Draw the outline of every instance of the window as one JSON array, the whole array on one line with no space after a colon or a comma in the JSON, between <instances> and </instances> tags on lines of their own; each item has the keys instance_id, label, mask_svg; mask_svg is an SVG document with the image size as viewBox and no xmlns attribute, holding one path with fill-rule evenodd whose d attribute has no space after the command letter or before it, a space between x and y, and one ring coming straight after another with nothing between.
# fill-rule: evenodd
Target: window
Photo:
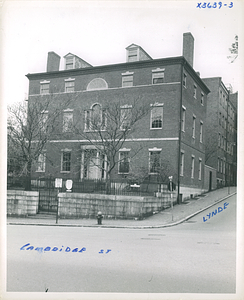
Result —
<instances>
[{"instance_id":1,"label":"window","mask_svg":"<svg viewBox=\"0 0 244 300\"><path fill-rule=\"evenodd\" d=\"M182 116L181 125L181 129L184 133L185 129L185 125L186 113L186 109L183 105L182 107Z\"/></svg>"},{"instance_id":2,"label":"window","mask_svg":"<svg viewBox=\"0 0 244 300\"><path fill-rule=\"evenodd\" d=\"M220 172L220 158L218 156L217 167L217 171Z\"/></svg>"},{"instance_id":3,"label":"window","mask_svg":"<svg viewBox=\"0 0 244 300\"><path fill-rule=\"evenodd\" d=\"M203 123L201 120L200 125L200 143L204 142L203 141Z\"/></svg>"},{"instance_id":4,"label":"window","mask_svg":"<svg viewBox=\"0 0 244 300\"><path fill-rule=\"evenodd\" d=\"M161 129L163 126L163 103L160 104L158 103L154 104L151 104L152 109L151 110L151 129Z\"/></svg>"},{"instance_id":5,"label":"window","mask_svg":"<svg viewBox=\"0 0 244 300\"><path fill-rule=\"evenodd\" d=\"M38 157L37 163L37 167L36 172L45 172L46 155L46 153L41 153Z\"/></svg>"},{"instance_id":6,"label":"window","mask_svg":"<svg viewBox=\"0 0 244 300\"><path fill-rule=\"evenodd\" d=\"M68 70L69 69L73 69L74 63L74 56L67 56L66 59L66 69Z\"/></svg>"},{"instance_id":7,"label":"window","mask_svg":"<svg viewBox=\"0 0 244 300\"><path fill-rule=\"evenodd\" d=\"M184 172L184 151L181 151L180 158L180 176L183 176Z\"/></svg>"},{"instance_id":8,"label":"window","mask_svg":"<svg viewBox=\"0 0 244 300\"><path fill-rule=\"evenodd\" d=\"M106 81L102 78L96 78L92 80L91 80L88 85L87 88L88 91L93 90L99 90L108 89L108 85Z\"/></svg>"},{"instance_id":9,"label":"window","mask_svg":"<svg viewBox=\"0 0 244 300\"><path fill-rule=\"evenodd\" d=\"M68 110L63 112L63 132L71 132L73 128L73 111Z\"/></svg>"},{"instance_id":10,"label":"window","mask_svg":"<svg viewBox=\"0 0 244 300\"><path fill-rule=\"evenodd\" d=\"M202 160L203 159L199 158L199 180L201 180L202 176Z\"/></svg>"},{"instance_id":11,"label":"window","mask_svg":"<svg viewBox=\"0 0 244 300\"><path fill-rule=\"evenodd\" d=\"M138 49L129 49L128 54L128 62L133 62L138 60Z\"/></svg>"},{"instance_id":12,"label":"window","mask_svg":"<svg viewBox=\"0 0 244 300\"><path fill-rule=\"evenodd\" d=\"M223 168L222 159L220 159L220 173L224 172L223 171Z\"/></svg>"},{"instance_id":13,"label":"window","mask_svg":"<svg viewBox=\"0 0 244 300\"><path fill-rule=\"evenodd\" d=\"M85 111L85 131L94 130L105 130L106 124L106 114L105 110L102 110L102 108L100 104L94 104L90 110Z\"/></svg>"},{"instance_id":14,"label":"window","mask_svg":"<svg viewBox=\"0 0 244 300\"><path fill-rule=\"evenodd\" d=\"M220 92L219 101L222 106L222 91L220 89Z\"/></svg>"},{"instance_id":15,"label":"window","mask_svg":"<svg viewBox=\"0 0 244 300\"><path fill-rule=\"evenodd\" d=\"M40 83L40 94L48 94L49 92L49 87L50 81L44 81Z\"/></svg>"},{"instance_id":16,"label":"window","mask_svg":"<svg viewBox=\"0 0 244 300\"><path fill-rule=\"evenodd\" d=\"M197 96L197 87L194 83L194 89L193 96L196 100Z\"/></svg>"},{"instance_id":17,"label":"window","mask_svg":"<svg viewBox=\"0 0 244 300\"><path fill-rule=\"evenodd\" d=\"M205 94L201 93L201 105L204 105L204 95Z\"/></svg>"},{"instance_id":18,"label":"window","mask_svg":"<svg viewBox=\"0 0 244 300\"><path fill-rule=\"evenodd\" d=\"M191 162L191 178L194 178L194 171L195 157L196 156L192 155Z\"/></svg>"},{"instance_id":19,"label":"window","mask_svg":"<svg viewBox=\"0 0 244 300\"><path fill-rule=\"evenodd\" d=\"M40 131L43 133L47 133L48 123L48 111L43 111L41 112L40 121Z\"/></svg>"},{"instance_id":20,"label":"window","mask_svg":"<svg viewBox=\"0 0 244 300\"><path fill-rule=\"evenodd\" d=\"M149 152L149 172L152 173L158 173L160 168L160 157L161 149L159 150L154 150L153 148L153 150Z\"/></svg>"},{"instance_id":21,"label":"window","mask_svg":"<svg viewBox=\"0 0 244 300\"><path fill-rule=\"evenodd\" d=\"M132 106L130 105L126 105L121 107L120 118L120 125L121 123L120 128L121 130L125 130L130 129L130 125L132 116L132 110L131 112Z\"/></svg>"},{"instance_id":22,"label":"window","mask_svg":"<svg viewBox=\"0 0 244 300\"><path fill-rule=\"evenodd\" d=\"M74 92L74 82L75 84L74 80L76 79L73 79L69 78L71 79L66 79L65 82L65 92Z\"/></svg>"},{"instance_id":23,"label":"window","mask_svg":"<svg viewBox=\"0 0 244 300\"><path fill-rule=\"evenodd\" d=\"M154 70L152 70L152 84L159 84L164 82L164 70L166 69L162 69L158 68Z\"/></svg>"},{"instance_id":24,"label":"window","mask_svg":"<svg viewBox=\"0 0 244 300\"><path fill-rule=\"evenodd\" d=\"M119 154L119 173L129 173L129 150L125 150L127 151L120 151Z\"/></svg>"},{"instance_id":25,"label":"window","mask_svg":"<svg viewBox=\"0 0 244 300\"><path fill-rule=\"evenodd\" d=\"M222 120L221 113L219 113L219 125L221 125Z\"/></svg>"},{"instance_id":26,"label":"window","mask_svg":"<svg viewBox=\"0 0 244 300\"><path fill-rule=\"evenodd\" d=\"M61 171L64 172L70 172L71 170L71 151L69 150L65 150L62 152L61 163Z\"/></svg>"},{"instance_id":27,"label":"window","mask_svg":"<svg viewBox=\"0 0 244 300\"><path fill-rule=\"evenodd\" d=\"M122 87L129 87L133 86L133 72L125 72L127 73L122 73Z\"/></svg>"},{"instance_id":28,"label":"window","mask_svg":"<svg viewBox=\"0 0 244 300\"><path fill-rule=\"evenodd\" d=\"M184 72L183 74L183 86L186 87L186 80L187 76Z\"/></svg>"},{"instance_id":29,"label":"window","mask_svg":"<svg viewBox=\"0 0 244 300\"><path fill-rule=\"evenodd\" d=\"M221 147L221 134L219 132L218 139L218 147Z\"/></svg>"},{"instance_id":30,"label":"window","mask_svg":"<svg viewBox=\"0 0 244 300\"><path fill-rule=\"evenodd\" d=\"M195 126L196 120L196 116L193 115L193 119L192 132L192 137L195 138Z\"/></svg>"},{"instance_id":31,"label":"window","mask_svg":"<svg viewBox=\"0 0 244 300\"><path fill-rule=\"evenodd\" d=\"M223 162L223 174L225 174L225 170L226 166L225 159Z\"/></svg>"}]
</instances>

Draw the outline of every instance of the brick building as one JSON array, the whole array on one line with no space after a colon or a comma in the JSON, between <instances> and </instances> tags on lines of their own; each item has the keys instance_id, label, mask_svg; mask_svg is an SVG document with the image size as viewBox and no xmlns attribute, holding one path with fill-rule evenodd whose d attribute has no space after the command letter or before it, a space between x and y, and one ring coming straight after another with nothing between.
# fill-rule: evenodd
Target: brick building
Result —
<instances>
[{"instance_id":1,"label":"brick building","mask_svg":"<svg viewBox=\"0 0 244 300\"><path fill-rule=\"evenodd\" d=\"M206 145L206 157L205 164L208 166L213 168L213 171L210 170L210 175L206 184L209 184L209 189L212 189L229 185L236 185L236 178L237 158L236 154L237 150L237 93L231 94L229 90L224 84L221 79L221 77L216 77L214 78L206 78L202 79L211 91L208 95L207 115L206 124L206 133L208 141ZM212 175L214 170L216 171L216 181L213 181Z\"/></svg>"},{"instance_id":2,"label":"brick building","mask_svg":"<svg viewBox=\"0 0 244 300\"><path fill-rule=\"evenodd\" d=\"M122 148L117 153L117 164L111 173L111 178L118 180L125 178L135 166L140 167L150 180L158 180L158 171L160 167L168 170L166 176L174 175L173 180L180 189L178 193L186 197L192 194L199 194L204 188L204 176L206 131L206 115L208 87L193 69L194 39L191 33L184 33L183 38L183 56L158 59L152 59L140 46L132 44L126 48L127 59L125 63L98 66L94 67L77 56L70 53L65 56L65 70L59 70L60 58L55 52L48 52L47 72L26 75L29 80L29 102L55 100L49 110L43 113L47 117L58 107L62 107L63 103L68 103L67 107L62 108L63 112L55 131L45 146L45 150L34 167L32 177L36 178L50 175L54 177L79 181L86 179L106 179L106 166L109 162L99 154L98 150L90 140L83 138L72 130L74 124L79 127L81 132L92 133L90 123L94 115L99 115L102 121L106 105L119 102L121 110L120 116L129 116L128 112L136 99L148 108L148 112L136 124L136 129L127 136ZM139 147L140 151L135 155L131 155ZM104 131L106 131L106 121L104 116ZM90 155L89 160L86 153Z\"/></svg>"}]
</instances>

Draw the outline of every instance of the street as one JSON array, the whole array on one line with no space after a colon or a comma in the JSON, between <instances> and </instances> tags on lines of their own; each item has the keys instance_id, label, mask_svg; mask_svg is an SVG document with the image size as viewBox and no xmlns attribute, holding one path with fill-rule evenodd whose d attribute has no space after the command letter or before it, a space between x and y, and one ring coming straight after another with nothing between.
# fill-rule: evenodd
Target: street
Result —
<instances>
[{"instance_id":1,"label":"street","mask_svg":"<svg viewBox=\"0 0 244 300\"><path fill-rule=\"evenodd\" d=\"M206 210L178 226L157 229L97 228L79 227L7 225L7 292L107 292L130 293L235 293L236 251L236 195ZM224 202L230 203L224 209ZM218 207L223 207L222 211L218 211ZM217 214L213 213L217 208Z\"/></svg>"}]
</instances>

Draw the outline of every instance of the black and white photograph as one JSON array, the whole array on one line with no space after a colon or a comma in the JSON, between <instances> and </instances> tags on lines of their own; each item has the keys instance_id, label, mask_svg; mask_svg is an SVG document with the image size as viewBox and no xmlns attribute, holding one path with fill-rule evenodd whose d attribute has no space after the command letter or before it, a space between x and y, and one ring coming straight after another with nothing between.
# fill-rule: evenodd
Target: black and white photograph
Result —
<instances>
[{"instance_id":1,"label":"black and white photograph","mask_svg":"<svg viewBox=\"0 0 244 300\"><path fill-rule=\"evenodd\" d=\"M8 1L1 1L1 227L1 282L0 299L62 299L66 300L85 299L244 299L243 228L243 135L242 105L243 90L243 60L242 51L244 6L244 1L132 1L44 1Z\"/></svg>"}]
</instances>

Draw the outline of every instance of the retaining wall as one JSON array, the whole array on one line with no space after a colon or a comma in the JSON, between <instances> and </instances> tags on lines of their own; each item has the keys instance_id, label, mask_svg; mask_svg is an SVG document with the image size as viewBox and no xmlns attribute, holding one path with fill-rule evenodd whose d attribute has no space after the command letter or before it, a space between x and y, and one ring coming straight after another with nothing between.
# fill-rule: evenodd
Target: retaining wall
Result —
<instances>
[{"instance_id":1,"label":"retaining wall","mask_svg":"<svg viewBox=\"0 0 244 300\"><path fill-rule=\"evenodd\" d=\"M144 197L136 196L106 195L97 194L65 193L59 193L59 211L58 213L60 218L95 218L100 210L105 218L133 218L137 217L139 218L143 217L148 216L167 207L171 205L169 193L165 194L161 197ZM176 194L173 201L176 203Z\"/></svg>"},{"instance_id":2,"label":"retaining wall","mask_svg":"<svg viewBox=\"0 0 244 300\"><path fill-rule=\"evenodd\" d=\"M35 215L38 211L39 196L39 192L35 191L10 190L8 190L7 193L7 215L10 216L20 216Z\"/></svg>"}]
</instances>

